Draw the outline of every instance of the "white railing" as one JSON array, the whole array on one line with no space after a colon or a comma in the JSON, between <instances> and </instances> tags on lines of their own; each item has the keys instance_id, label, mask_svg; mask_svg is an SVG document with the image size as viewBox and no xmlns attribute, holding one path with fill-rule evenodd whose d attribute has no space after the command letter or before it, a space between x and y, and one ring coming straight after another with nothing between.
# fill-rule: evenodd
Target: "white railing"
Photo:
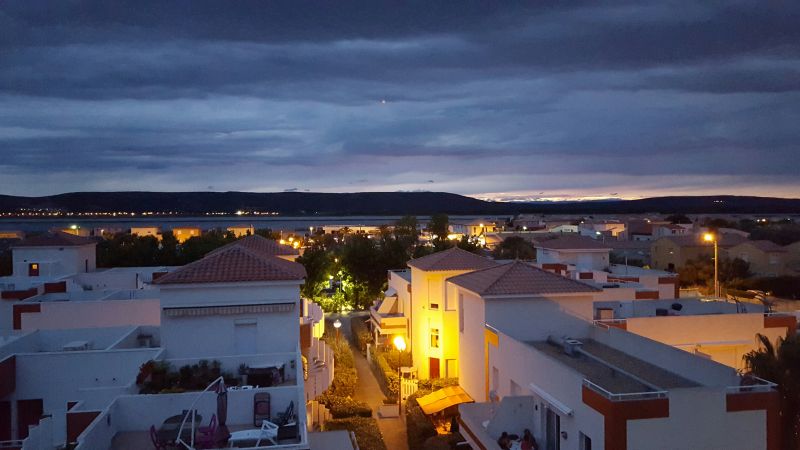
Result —
<instances>
[{"instance_id":1,"label":"white railing","mask_svg":"<svg viewBox=\"0 0 800 450\"><path fill-rule=\"evenodd\" d=\"M410 396L418 391L418 380L416 379L401 378L401 399L404 400Z\"/></svg>"},{"instance_id":2,"label":"white railing","mask_svg":"<svg viewBox=\"0 0 800 450\"><path fill-rule=\"evenodd\" d=\"M608 329L613 324L625 325L627 319L597 319L592 321L594 325L604 329Z\"/></svg>"},{"instance_id":3,"label":"white railing","mask_svg":"<svg viewBox=\"0 0 800 450\"><path fill-rule=\"evenodd\" d=\"M730 386L726 387L727 393L758 393L769 392L775 390L777 386L776 384L758 377L751 375L744 375L741 379L742 384L734 386Z\"/></svg>"},{"instance_id":4,"label":"white railing","mask_svg":"<svg viewBox=\"0 0 800 450\"><path fill-rule=\"evenodd\" d=\"M596 392L613 401L626 401L643 400L667 398L668 396L668 392L663 390L657 391L650 391L630 393L613 393L592 382L587 379L583 379L583 385Z\"/></svg>"}]
</instances>

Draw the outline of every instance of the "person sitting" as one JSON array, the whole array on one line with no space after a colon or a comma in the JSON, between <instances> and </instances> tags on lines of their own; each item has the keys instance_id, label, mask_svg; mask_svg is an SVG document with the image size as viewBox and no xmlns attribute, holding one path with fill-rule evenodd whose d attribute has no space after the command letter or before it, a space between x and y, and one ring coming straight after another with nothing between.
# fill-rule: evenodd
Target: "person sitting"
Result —
<instances>
[{"instance_id":1,"label":"person sitting","mask_svg":"<svg viewBox=\"0 0 800 450\"><path fill-rule=\"evenodd\" d=\"M501 435L497 442L501 449L505 450L509 450L511 447L511 441L509 436L507 432L503 431Z\"/></svg>"},{"instance_id":2,"label":"person sitting","mask_svg":"<svg viewBox=\"0 0 800 450\"><path fill-rule=\"evenodd\" d=\"M535 439L529 429L525 429L523 435L521 443L521 450L539 450L538 444L536 443Z\"/></svg>"}]
</instances>

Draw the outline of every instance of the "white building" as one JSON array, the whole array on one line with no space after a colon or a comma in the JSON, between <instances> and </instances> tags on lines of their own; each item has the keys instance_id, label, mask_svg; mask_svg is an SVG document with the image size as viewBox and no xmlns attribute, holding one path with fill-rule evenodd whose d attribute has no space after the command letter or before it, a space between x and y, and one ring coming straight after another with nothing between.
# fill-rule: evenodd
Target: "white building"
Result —
<instances>
[{"instance_id":1,"label":"white building","mask_svg":"<svg viewBox=\"0 0 800 450\"><path fill-rule=\"evenodd\" d=\"M561 264L572 265L581 270L603 270L609 266L609 260L610 246L594 239L582 236L564 235L549 239L540 240L535 243L537 263L544 265L551 264Z\"/></svg>"}]
</instances>

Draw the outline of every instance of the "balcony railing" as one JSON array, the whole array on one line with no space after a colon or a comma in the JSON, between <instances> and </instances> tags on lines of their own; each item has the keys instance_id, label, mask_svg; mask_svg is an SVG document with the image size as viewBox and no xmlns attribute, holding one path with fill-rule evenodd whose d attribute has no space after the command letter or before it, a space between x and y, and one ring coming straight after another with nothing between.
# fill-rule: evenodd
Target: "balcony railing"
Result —
<instances>
[{"instance_id":1,"label":"balcony railing","mask_svg":"<svg viewBox=\"0 0 800 450\"><path fill-rule=\"evenodd\" d=\"M668 392L663 390L657 391L650 391L630 393L613 393L587 379L583 379L583 385L602 395L612 401L626 401L641 400L660 399L668 397Z\"/></svg>"},{"instance_id":2,"label":"balcony railing","mask_svg":"<svg viewBox=\"0 0 800 450\"><path fill-rule=\"evenodd\" d=\"M726 387L727 393L758 393L769 392L775 390L777 386L776 384L758 377L751 375L745 375L741 377L741 381L739 385Z\"/></svg>"}]
</instances>

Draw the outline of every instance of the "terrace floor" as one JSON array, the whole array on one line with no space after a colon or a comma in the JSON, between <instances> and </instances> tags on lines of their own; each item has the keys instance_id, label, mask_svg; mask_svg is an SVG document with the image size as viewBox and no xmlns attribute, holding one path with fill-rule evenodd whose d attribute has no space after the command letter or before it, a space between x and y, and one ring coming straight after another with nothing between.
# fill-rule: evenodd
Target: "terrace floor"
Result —
<instances>
[{"instance_id":1,"label":"terrace floor","mask_svg":"<svg viewBox=\"0 0 800 450\"><path fill-rule=\"evenodd\" d=\"M154 448L148 431L126 431L124 432L119 432L113 437L111 445L111 450L140 450ZM254 429L254 427L247 425L231 425L228 427L231 432L245 430ZM284 445L299 444L299 439L287 440L279 441L279 445ZM274 447L270 442L263 442L259 448L265 448ZM249 449L254 447L245 447Z\"/></svg>"}]
</instances>

